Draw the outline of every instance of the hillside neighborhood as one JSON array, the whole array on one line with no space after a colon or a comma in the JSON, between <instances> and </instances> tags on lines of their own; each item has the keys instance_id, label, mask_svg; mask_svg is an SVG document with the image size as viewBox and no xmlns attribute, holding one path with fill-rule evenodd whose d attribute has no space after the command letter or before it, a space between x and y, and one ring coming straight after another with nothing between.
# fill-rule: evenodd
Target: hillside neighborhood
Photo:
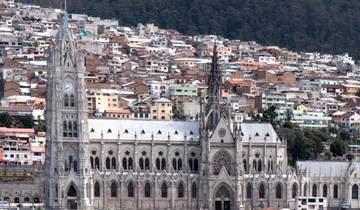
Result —
<instances>
[{"instance_id":1,"label":"hillside neighborhood","mask_svg":"<svg viewBox=\"0 0 360 210\"><path fill-rule=\"evenodd\" d=\"M63 24L64 15L68 15L68 25L81 51L86 54L84 62L85 68L86 105L89 118L99 119L119 119L132 121L147 120L200 122L202 105L207 102L209 70L213 61L213 55L215 47L222 76L221 87L221 100L229 116L229 124L234 133L245 122L271 123L280 136L288 140L289 163L295 165L296 160L360 160L360 66L347 54L340 55L322 54L315 52L297 52L275 46L265 46L253 41L231 40L215 35L188 36L171 29L162 29L152 24L139 24L135 26L120 26L117 20L106 20L84 14L66 14L63 10L16 3L12 0L0 0L0 166L29 166L40 167L45 163L47 90L48 64L51 58L48 49L57 39L57 31ZM64 94L64 106L72 107L77 103L74 94ZM304 149L319 149L303 156L298 139L309 139L310 145L305 144ZM77 137L77 124L63 128L68 131L65 136ZM99 134L102 138L112 132L110 129L101 134L89 127L91 135Z\"/></svg>"}]
</instances>

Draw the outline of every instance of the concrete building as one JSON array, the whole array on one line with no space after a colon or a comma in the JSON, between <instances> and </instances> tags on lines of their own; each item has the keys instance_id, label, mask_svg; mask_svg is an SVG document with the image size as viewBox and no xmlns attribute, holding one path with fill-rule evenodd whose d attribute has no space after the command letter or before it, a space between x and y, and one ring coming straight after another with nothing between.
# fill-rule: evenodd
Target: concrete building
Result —
<instances>
[{"instance_id":1,"label":"concrete building","mask_svg":"<svg viewBox=\"0 0 360 210\"><path fill-rule=\"evenodd\" d=\"M161 98L153 101L151 104L150 111L151 109L151 119L167 120L171 120L173 115L172 108L172 101L165 98Z\"/></svg>"}]
</instances>

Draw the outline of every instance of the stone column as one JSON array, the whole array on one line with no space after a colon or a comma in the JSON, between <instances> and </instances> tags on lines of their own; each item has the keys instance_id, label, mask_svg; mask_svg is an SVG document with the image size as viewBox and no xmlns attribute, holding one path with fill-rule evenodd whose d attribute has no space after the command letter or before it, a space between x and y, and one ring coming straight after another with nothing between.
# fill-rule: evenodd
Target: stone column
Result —
<instances>
[{"instance_id":1,"label":"stone column","mask_svg":"<svg viewBox=\"0 0 360 210\"><path fill-rule=\"evenodd\" d=\"M141 181L139 175L136 181L136 207L139 208L140 206L140 199L141 201L140 197L141 197L140 193Z\"/></svg>"},{"instance_id":2,"label":"stone column","mask_svg":"<svg viewBox=\"0 0 360 210\"><path fill-rule=\"evenodd\" d=\"M158 183L158 179L156 176L154 180L153 190L154 194L153 192L154 204L154 209L158 209L159 207L158 192L159 194L158 187L159 189Z\"/></svg>"}]
</instances>

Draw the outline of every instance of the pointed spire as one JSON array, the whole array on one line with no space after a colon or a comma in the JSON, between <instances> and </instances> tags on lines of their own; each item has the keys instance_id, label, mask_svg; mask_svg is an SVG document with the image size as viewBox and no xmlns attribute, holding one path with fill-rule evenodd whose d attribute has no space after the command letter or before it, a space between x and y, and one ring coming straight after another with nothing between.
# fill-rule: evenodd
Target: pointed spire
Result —
<instances>
[{"instance_id":1,"label":"pointed spire","mask_svg":"<svg viewBox=\"0 0 360 210\"><path fill-rule=\"evenodd\" d=\"M211 69L209 73L208 80L208 101L207 103L205 112L208 117L208 121L206 123L206 127L211 130L215 129L215 128L217 124L220 119L221 112L220 108L221 93L221 89L222 77L220 69L219 69L217 53L217 44L215 40L213 51Z\"/></svg>"},{"instance_id":2,"label":"pointed spire","mask_svg":"<svg viewBox=\"0 0 360 210\"><path fill-rule=\"evenodd\" d=\"M221 89L222 77L220 69L218 63L217 40L214 44L213 51L212 60L211 69L209 73L208 88L208 98L209 96L208 106L210 106L213 104L218 104L220 103L221 93Z\"/></svg>"}]
</instances>

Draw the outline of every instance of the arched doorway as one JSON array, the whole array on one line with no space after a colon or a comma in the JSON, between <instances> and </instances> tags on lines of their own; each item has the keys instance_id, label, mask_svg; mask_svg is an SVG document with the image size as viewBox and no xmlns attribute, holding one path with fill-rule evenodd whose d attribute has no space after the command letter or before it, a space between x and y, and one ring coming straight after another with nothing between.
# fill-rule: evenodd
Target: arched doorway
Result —
<instances>
[{"instance_id":1,"label":"arched doorway","mask_svg":"<svg viewBox=\"0 0 360 210\"><path fill-rule=\"evenodd\" d=\"M67 208L70 209L77 209L78 207L78 199L77 192L74 186L72 185L71 185L68 190L67 193Z\"/></svg>"},{"instance_id":2,"label":"arched doorway","mask_svg":"<svg viewBox=\"0 0 360 210\"><path fill-rule=\"evenodd\" d=\"M215 199L215 210L231 210L231 205L233 205L231 202L231 195L229 191L225 186L220 186L216 191L214 201Z\"/></svg>"}]
</instances>

